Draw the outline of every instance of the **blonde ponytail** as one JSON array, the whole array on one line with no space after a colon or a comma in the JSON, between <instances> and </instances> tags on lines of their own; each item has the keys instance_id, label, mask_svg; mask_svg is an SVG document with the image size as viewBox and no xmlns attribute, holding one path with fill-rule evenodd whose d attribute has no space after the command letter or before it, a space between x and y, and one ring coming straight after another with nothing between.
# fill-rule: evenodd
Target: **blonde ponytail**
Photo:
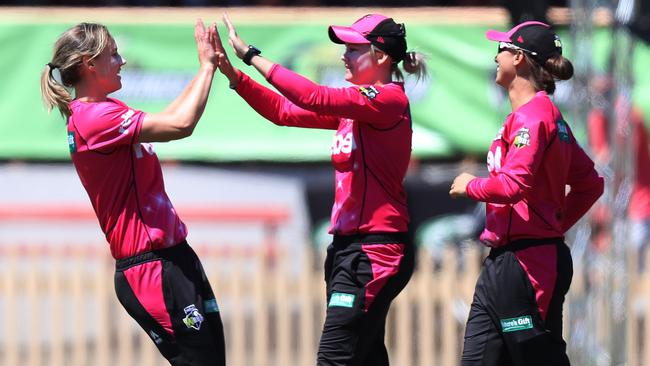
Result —
<instances>
[{"instance_id":1,"label":"blonde ponytail","mask_svg":"<svg viewBox=\"0 0 650 366\"><path fill-rule=\"evenodd\" d=\"M61 84L62 82L56 80L53 73L56 68L54 64L46 64L41 76L41 93L43 101L49 113L56 107L64 118L67 120L70 116L71 112L68 106L73 99L73 98L69 91Z\"/></svg>"},{"instance_id":2,"label":"blonde ponytail","mask_svg":"<svg viewBox=\"0 0 650 366\"><path fill-rule=\"evenodd\" d=\"M428 74L426 62L426 57L423 53L411 51L406 53L402 62L402 68L406 73L415 75L417 81L424 80L428 79L429 75ZM404 79L403 75L397 63L394 63L392 69L393 74L396 80L403 81Z\"/></svg>"}]
</instances>

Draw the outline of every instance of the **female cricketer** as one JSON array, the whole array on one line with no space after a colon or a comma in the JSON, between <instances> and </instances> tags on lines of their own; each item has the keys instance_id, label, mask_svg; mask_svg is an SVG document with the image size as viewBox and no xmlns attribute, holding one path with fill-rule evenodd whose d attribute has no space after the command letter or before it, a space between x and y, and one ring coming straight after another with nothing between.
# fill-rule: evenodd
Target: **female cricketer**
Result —
<instances>
[{"instance_id":1,"label":"female cricketer","mask_svg":"<svg viewBox=\"0 0 650 366\"><path fill-rule=\"evenodd\" d=\"M406 285L413 271L414 255L407 227L409 220L403 182L410 158L412 133L409 102L404 91L399 63L407 72L425 75L423 56L407 50L405 26L379 14L371 14L362 17L350 26L329 26L329 37L334 43L346 45L341 59L345 66L345 79L354 86L339 88L332 88L319 85L261 56L261 51L241 40L227 16L223 18L229 31L229 41L237 56L249 65L253 65L280 94L259 84L231 65L225 54L220 56L219 69L229 79L230 85L259 114L277 125L337 130L331 149L332 163L335 169L335 200L332 211L330 231L334 236L333 243L328 247L325 265L325 278L327 293L327 312L317 357L318 365L388 365L388 357L384 342L385 321L391 302Z\"/></svg>"},{"instance_id":2,"label":"female cricketer","mask_svg":"<svg viewBox=\"0 0 650 366\"><path fill-rule=\"evenodd\" d=\"M592 205L603 192L604 181L596 172L592 161L577 143L568 124L550 98L555 89L555 80L566 80L573 76L573 66L562 54L562 42L547 24L531 21L517 25L506 33L491 30L486 33L488 39L498 42L496 83L507 91L513 109L494 139L487 156L489 177L480 179L464 172L454 179L450 192L451 197L467 196L472 199L486 202L486 224L480 240L492 248L478 279L467 323L461 364L465 366L476 365L569 365L565 343L562 337L562 306L573 274L570 250L564 242L564 235Z\"/></svg>"},{"instance_id":3,"label":"female cricketer","mask_svg":"<svg viewBox=\"0 0 650 366\"><path fill-rule=\"evenodd\" d=\"M205 107L218 61L215 45L216 24L206 30L202 20L196 20L195 33L200 67L194 78L182 93L162 113L150 114L132 108L107 95L121 88L120 69L127 63L119 54L115 41L105 26L91 23L81 23L64 32L55 43L52 60L47 64L41 78L42 97L49 111L56 107L67 120L68 144L74 166L88 195L116 262L115 287L119 301L150 337L165 358L173 365L225 365L225 352L223 328L216 300L198 257L186 242L187 231L165 192L161 167L151 143L179 139L190 136ZM74 97L65 88L74 88Z\"/></svg>"}]
</instances>

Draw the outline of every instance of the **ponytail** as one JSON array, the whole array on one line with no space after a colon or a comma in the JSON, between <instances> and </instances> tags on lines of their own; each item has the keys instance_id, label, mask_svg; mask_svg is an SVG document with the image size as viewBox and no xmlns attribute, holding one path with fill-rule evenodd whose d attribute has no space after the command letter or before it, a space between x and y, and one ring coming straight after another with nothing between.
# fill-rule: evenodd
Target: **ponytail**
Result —
<instances>
[{"instance_id":1,"label":"ponytail","mask_svg":"<svg viewBox=\"0 0 650 366\"><path fill-rule=\"evenodd\" d=\"M426 57L423 53L416 52L410 51L412 52L406 52L404 58L402 62L402 68L406 73L415 75L417 81L424 80L428 79L428 75L426 61ZM396 80L403 81L404 79L403 75L397 63L394 63L392 67L392 72Z\"/></svg>"},{"instance_id":2,"label":"ponytail","mask_svg":"<svg viewBox=\"0 0 650 366\"><path fill-rule=\"evenodd\" d=\"M561 55L557 55L548 59L545 64L545 68L558 80L566 80L570 79L573 75L574 71L572 63Z\"/></svg>"},{"instance_id":3,"label":"ponytail","mask_svg":"<svg viewBox=\"0 0 650 366\"><path fill-rule=\"evenodd\" d=\"M97 23L80 23L66 31L58 38L54 46L52 61L46 64L41 76L41 93L44 104L49 112L56 107L64 118L70 118L71 112L68 105L74 99L67 88L73 88L81 80L81 65L84 57L95 58L111 43L112 37L105 26Z\"/></svg>"},{"instance_id":4,"label":"ponytail","mask_svg":"<svg viewBox=\"0 0 650 366\"><path fill-rule=\"evenodd\" d=\"M69 91L62 85L62 81L57 81L53 74L57 70L55 65L47 63L43 71L41 77L41 92L43 101L49 113L56 107L64 118L67 120L70 116L71 112L68 106L73 99Z\"/></svg>"},{"instance_id":5,"label":"ponytail","mask_svg":"<svg viewBox=\"0 0 650 366\"><path fill-rule=\"evenodd\" d=\"M547 59L543 67L527 55L525 57L531 71L531 81L536 90L543 90L547 92L548 95L553 94L556 88L555 81L558 80L569 80L573 75L574 70L572 64L569 60L558 54Z\"/></svg>"}]
</instances>

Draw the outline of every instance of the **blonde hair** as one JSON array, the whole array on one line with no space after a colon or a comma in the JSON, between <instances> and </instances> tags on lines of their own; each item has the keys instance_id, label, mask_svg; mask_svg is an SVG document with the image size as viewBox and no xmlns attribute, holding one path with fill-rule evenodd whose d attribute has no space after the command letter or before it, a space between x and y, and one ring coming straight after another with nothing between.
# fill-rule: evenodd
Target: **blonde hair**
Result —
<instances>
[{"instance_id":1,"label":"blonde hair","mask_svg":"<svg viewBox=\"0 0 650 366\"><path fill-rule=\"evenodd\" d=\"M402 68L406 73L416 75L416 81L425 80L429 77L427 69L426 61L426 57L423 53L411 51L406 53L402 62ZM395 78L399 81L403 81L404 79L403 75L397 63L393 63L392 68L392 73Z\"/></svg>"},{"instance_id":2,"label":"blonde hair","mask_svg":"<svg viewBox=\"0 0 650 366\"><path fill-rule=\"evenodd\" d=\"M415 75L417 81L428 79L428 74L425 55L419 52L410 51L412 52L406 52L403 60L402 61L402 68L406 73ZM399 67L399 62L392 62L391 67L391 73L394 79L401 82L405 80L402 71ZM375 53L377 49L374 45L370 45L370 51L372 56L375 57ZM386 55L390 57L387 53Z\"/></svg>"},{"instance_id":3,"label":"blonde hair","mask_svg":"<svg viewBox=\"0 0 650 366\"><path fill-rule=\"evenodd\" d=\"M64 32L57 40L54 46L52 60L44 66L41 77L41 93L43 101L49 113L56 107L67 121L71 113L68 105L74 99L68 89L74 87L79 81L81 76L80 71L83 57L95 58L112 42L112 36L104 25L93 23L80 23ZM60 79L55 77L55 73L59 73Z\"/></svg>"}]
</instances>

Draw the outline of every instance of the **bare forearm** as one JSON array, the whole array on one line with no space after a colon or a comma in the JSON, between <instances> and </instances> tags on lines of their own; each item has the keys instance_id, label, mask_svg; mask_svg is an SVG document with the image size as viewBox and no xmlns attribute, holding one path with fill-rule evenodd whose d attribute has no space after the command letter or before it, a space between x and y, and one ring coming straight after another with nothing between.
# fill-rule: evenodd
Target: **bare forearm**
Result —
<instances>
[{"instance_id":1,"label":"bare forearm","mask_svg":"<svg viewBox=\"0 0 650 366\"><path fill-rule=\"evenodd\" d=\"M214 73L214 68L207 66L202 66L199 71L185 91L169 106L173 108L171 112L177 120L179 125L183 128L188 128L193 129L203 113L208 97Z\"/></svg>"},{"instance_id":2,"label":"bare forearm","mask_svg":"<svg viewBox=\"0 0 650 366\"><path fill-rule=\"evenodd\" d=\"M274 64L273 62L259 55L255 56L251 59L251 65L253 66L266 78Z\"/></svg>"}]
</instances>

